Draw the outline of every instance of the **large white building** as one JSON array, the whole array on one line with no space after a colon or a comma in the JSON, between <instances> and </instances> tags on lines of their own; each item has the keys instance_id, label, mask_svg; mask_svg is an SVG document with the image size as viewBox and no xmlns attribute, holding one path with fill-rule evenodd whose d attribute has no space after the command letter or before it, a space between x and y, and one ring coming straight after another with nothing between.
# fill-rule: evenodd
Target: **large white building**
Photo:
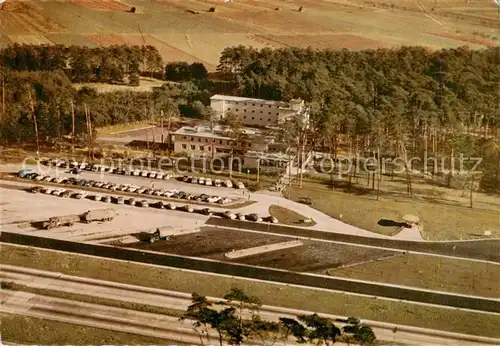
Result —
<instances>
[{"instance_id":1,"label":"large white building","mask_svg":"<svg viewBox=\"0 0 500 346\"><path fill-rule=\"evenodd\" d=\"M304 105L304 101L299 99L293 99L289 102L275 101L259 99L221 95L213 95L211 98L211 106L215 111L219 118L223 118L230 113L239 116L243 124L249 126L275 126L285 121L293 118L299 116L303 122L309 122L309 114Z\"/></svg>"},{"instance_id":2,"label":"large white building","mask_svg":"<svg viewBox=\"0 0 500 346\"><path fill-rule=\"evenodd\" d=\"M205 156L213 154L217 155L230 153L233 139L230 136L230 131L228 127L218 125L211 129L206 126L201 126L191 127L185 126L179 129L172 134L172 140L174 144L174 151L178 153L184 153ZM269 151L268 145L274 141L274 137L266 135L257 130L248 129L243 130L247 137L247 142L248 150L259 151Z\"/></svg>"}]
</instances>

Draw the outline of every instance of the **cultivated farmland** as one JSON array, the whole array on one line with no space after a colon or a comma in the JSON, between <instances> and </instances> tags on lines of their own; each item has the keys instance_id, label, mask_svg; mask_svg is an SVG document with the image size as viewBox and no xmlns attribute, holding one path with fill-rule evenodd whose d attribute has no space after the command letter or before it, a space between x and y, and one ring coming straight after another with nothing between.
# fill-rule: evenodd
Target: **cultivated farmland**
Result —
<instances>
[{"instance_id":1,"label":"cultivated farmland","mask_svg":"<svg viewBox=\"0 0 500 346\"><path fill-rule=\"evenodd\" d=\"M120 1L104 0L31 1L7 0L0 14L2 29L0 36L0 48L12 43L53 44L74 44L91 46L121 44L150 44L155 46L166 61L183 60L190 62L201 61L211 70L215 69L221 52L225 47L241 44L258 48L290 46L341 49L366 49L395 47L403 45L420 45L435 49L468 45L472 48L499 45L497 11L492 1L480 0L349 0L311 1L295 0L267 0L263 1L235 0L226 3L218 0L156 0L148 2L137 0ZM137 8L135 13L128 12L132 6ZM215 12L208 12L211 7L215 8Z\"/></svg>"}]
</instances>

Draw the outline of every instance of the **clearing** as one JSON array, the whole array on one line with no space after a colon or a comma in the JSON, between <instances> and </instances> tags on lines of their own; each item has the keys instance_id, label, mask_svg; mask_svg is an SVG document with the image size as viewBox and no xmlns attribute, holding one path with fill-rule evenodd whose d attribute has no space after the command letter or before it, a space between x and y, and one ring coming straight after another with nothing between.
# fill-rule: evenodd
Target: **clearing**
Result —
<instances>
[{"instance_id":1,"label":"clearing","mask_svg":"<svg viewBox=\"0 0 500 346\"><path fill-rule=\"evenodd\" d=\"M140 77L140 85L138 86L123 85L100 83L73 83L73 87L78 90L84 87L89 87L94 89L100 93L106 92L123 91L131 91L144 92L151 91L155 88L160 87L165 84L167 84L170 82L154 79L155 78Z\"/></svg>"},{"instance_id":2,"label":"clearing","mask_svg":"<svg viewBox=\"0 0 500 346\"><path fill-rule=\"evenodd\" d=\"M3 249L0 253L0 263L29 267L104 280L134 284L140 283L145 286L188 293L197 292L203 295L221 297L233 286L238 286L246 292L259 298L263 304L302 309L345 316L357 316L361 318L469 334L478 335L478 325L482 326L480 334L491 337L500 337L500 331L497 327L500 323L500 315L488 314L378 299L367 297L337 293L249 280L217 276L162 267L143 265L135 263L100 259L88 256L80 256L75 254L2 244Z\"/></svg>"}]
</instances>

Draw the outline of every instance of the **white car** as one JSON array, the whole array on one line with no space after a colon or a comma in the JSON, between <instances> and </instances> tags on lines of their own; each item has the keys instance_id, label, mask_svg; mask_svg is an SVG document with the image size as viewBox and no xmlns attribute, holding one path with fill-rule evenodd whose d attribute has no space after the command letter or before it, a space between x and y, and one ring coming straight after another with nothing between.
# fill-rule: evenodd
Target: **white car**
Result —
<instances>
[{"instance_id":1,"label":"white car","mask_svg":"<svg viewBox=\"0 0 500 346\"><path fill-rule=\"evenodd\" d=\"M149 173L149 172L144 170L144 172L143 170L140 174L140 176L145 177L147 177Z\"/></svg>"},{"instance_id":2,"label":"white car","mask_svg":"<svg viewBox=\"0 0 500 346\"><path fill-rule=\"evenodd\" d=\"M90 199L93 199L95 201L101 201L102 197L103 196L98 195L94 195L90 197L92 198Z\"/></svg>"},{"instance_id":3,"label":"white car","mask_svg":"<svg viewBox=\"0 0 500 346\"><path fill-rule=\"evenodd\" d=\"M39 175L34 179L37 181L46 180L44 179L48 176L44 175Z\"/></svg>"},{"instance_id":4,"label":"white car","mask_svg":"<svg viewBox=\"0 0 500 346\"><path fill-rule=\"evenodd\" d=\"M137 170L132 171L132 174L131 175L135 176L139 176L141 173L141 171L136 169Z\"/></svg>"},{"instance_id":5,"label":"white car","mask_svg":"<svg viewBox=\"0 0 500 346\"><path fill-rule=\"evenodd\" d=\"M148 178L156 178L157 173L155 172L149 172L148 176L150 177Z\"/></svg>"},{"instance_id":6,"label":"white car","mask_svg":"<svg viewBox=\"0 0 500 346\"><path fill-rule=\"evenodd\" d=\"M205 181L205 185L210 186L212 186L212 180L211 178L207 178Z\"/></svg>"},{"instance_id":7,"label":"white car","mask_svg":"<svg viewBox=\"0 0 500 346\"><path fill-rule=\"evenodd\" d=\"M243 183L241 182L237 182L236 185L237 188L240 189L244 189L245 187Z\"/></svg>"},{"instance_id":8,"label":"white car","mask_svg":"<svg viewBox=\"0 0 500 346\"><path fill-rule=\"evenodd\" d=\"M232 188L233 186L232 182L229 180L225 180L224 183L225 186L229 188Z\"/></svg>"},{"instance_id":9,"label":"white car","mask_svg":"<svg viewBox=\"0 0 500 346\"><path fill-rule=\"evenodd\" d=\"M156 175L156 179L163 179L164 177L164 173L158 172Z\"/></svg>"},{"instance_id":10,"label":"white car","mask_svg":"<svg viewBox=\"0 0 500 346\"><path fill-rule=\"evenodd\" d=\"M48 188L44 188L40 191L45 194L50 194L52 193L52 189Z\"/></svg>"},{"instance_id":11,"label":"white car","mask_svg":"<svg viewBox=\"0 0 500 346\"><path fill-rule=\"evenodd\" d=\"M198 179L198 184L203 185L205 185L205 178L201 177Z\"/></svg>"},{"instance_id":12,"label":"white car","mask_svg":"<svg viewBox=\"0 0 500 346\"><path fill-rule=\"evenodd\" d=\"M207 201L207 202L212 203L216 203L222 198L218 196L212 196L208 198Z\"/></svg>"},{"instance_id":13,"label":"white car","mask_svg":"<svg viewBox=\"0 0 500 346\"><path fill-rule=\"evenodd\" d=\"M228 204L232 202L232 200L231 199L226 197L226 198L219 199L217 202L217 203L222 204Z\"/></svg>"},{"instance_id":14,"label":"white car","mask_svg":"<svg viewBox=\"0 0 500 346\"><path fill-rule=\"evenodd\" d=\"M222 185L222 183L220 179L215 179L214 182L214 186L219 187L223 186Z\"/></svg>"},{"instance_id":15,"label":"white car","mask_svg":"<svg viewBox=\"0 0 500 346\"><path fill-rule=\"evenodd\" d=\"M223 215L228 218L232 220L236 219L236 215L230 211L228 210L224 212Z\"/></svg>"},{"instance_id":16,"label":"white car","mask_svg":"<svg viewBox=\"0 0 500 346\"><path fill-rule=\"evenodd\" d=\"M192 213L194 210L194 208L192 206L188 205L183 205L185 206L181 207L181 210Z\"/></svg>"},{"instance_id":17,"label":"white car","mask_svg":"<svg viewBox=\"0 0 500 346\"><path fill-rule=\"evenodd\" d=\"M176 205L170 203L166 205L166 209L174 210L176 209Z\"/></svg>"},{"instance_id":18,"label":"white car","mask_svg":"<svg viewBox=\"0 0 500 346\"><path fill-rule=\"evenodd\" d=\"M239 214L236 214L238 220L245 221L246 219L245 215L241 213L237 213Z\"/></svg>"}]
</instances>

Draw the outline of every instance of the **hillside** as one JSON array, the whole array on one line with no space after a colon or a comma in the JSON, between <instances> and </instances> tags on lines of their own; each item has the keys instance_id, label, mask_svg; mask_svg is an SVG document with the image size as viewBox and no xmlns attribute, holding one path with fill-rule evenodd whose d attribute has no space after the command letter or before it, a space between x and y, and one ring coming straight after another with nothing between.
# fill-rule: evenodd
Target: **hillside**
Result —
<instances>
[{"instance_id":1,"label":"hillside","mask_svg":"<svg viewBox=\"0 0 500 346\"><path fill-rule=\"evenodd\" d=\"M422 45L430 48L453 47L465 45L475 48L498 45L500 41L500 28L497 18L497 8L491 0L335 0L330 1L308 0L234 0L228 3L221 0L128 0L120 2L111 0L83 0L33 1L7 0L0 11L0 47L13 43L84 45L141 44L146 43L156 46L165 60L201 61L210 69L214 69L217 64L220 52L227 46L242 44L256 47L311 46L319 48L336 48L360 49L409 45ZM136 7L136 13L129 13L131 6ZM208 12L210 7L215 7L215 12Z\"/></svg>"}]
</instances>

